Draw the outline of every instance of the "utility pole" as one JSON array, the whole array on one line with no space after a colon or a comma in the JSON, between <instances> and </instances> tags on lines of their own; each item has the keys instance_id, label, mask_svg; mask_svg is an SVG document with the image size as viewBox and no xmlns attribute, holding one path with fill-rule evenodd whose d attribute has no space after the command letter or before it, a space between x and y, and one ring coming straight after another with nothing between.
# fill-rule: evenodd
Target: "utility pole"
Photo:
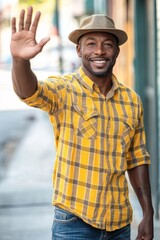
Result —
<instances>
[{"instance_id":1,"label":"utility pole","mask_svg":"<svg viewBox=\"0 0 160 240\"><path fill-rule=\"evenodd\" d=\"M0 7L0 62L1 64L2 50L2 11Z\"/></svg>"},{"instance_id":2,"label":"utility pole","mask_svg":"<svg viewBox=\"0 0 160 240\"><path fill-rule=\"evenodd\" d=\"M60 22L59 18L60 20L59 9L59 0L55 0L55 12L54 10L55 17L54 15L55 24L57 29L58 41L59 39L58 43L58 47L59 59L59 69L60 73L63 73L64 72L63 67L63 49L61 37L60 30Z\"/></svg>"}]
</instances>

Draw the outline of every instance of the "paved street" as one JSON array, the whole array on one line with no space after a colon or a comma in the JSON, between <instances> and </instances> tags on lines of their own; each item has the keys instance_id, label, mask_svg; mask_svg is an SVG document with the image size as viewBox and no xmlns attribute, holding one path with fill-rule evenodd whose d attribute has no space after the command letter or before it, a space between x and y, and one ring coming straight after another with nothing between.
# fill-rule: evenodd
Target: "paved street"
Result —
<instances>
[{"instance_id":1,"label":"paved street","mask_svg":"<svg viewBox=\"0 0 160 240\"><path fill-rule=\"evenodd\" d=\"M53 207L51 206L52 188L51 180L53 164L54 153L52 149L53 142L51 129L49 123L46 119L46 115L41 114L36 119L28 129L24 139L19 144L12 157L11 161L4 179L0 181L0 240L32 240L51 239L51 228L53 211Z\"/></svg>"},{"instance_id":2,"label":"paved street","mask_svg":"<svg viewBox=\"0 0 160 240\"><path fill-rule=\"evenodd\" d=\"M0 179L1 179L5 176L6 170L9 165L12 155L12 154L21 141L25 136L27 131L26 131L29 127L35 120L36 119L35 110L31 109L29 110L12 110L0 111Z\"/></svg>"}]
</instances>

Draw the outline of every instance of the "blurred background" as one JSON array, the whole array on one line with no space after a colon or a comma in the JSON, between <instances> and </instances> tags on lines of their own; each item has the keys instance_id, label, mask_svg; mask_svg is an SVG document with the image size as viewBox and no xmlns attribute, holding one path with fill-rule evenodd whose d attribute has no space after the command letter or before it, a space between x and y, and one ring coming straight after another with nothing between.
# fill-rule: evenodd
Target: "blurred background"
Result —
<instances>
[{"instance_id":1,"label":"blurred background","mask_svg":"<svg viewBox=\"0 0 160 240\"><path fill-rule=\"evenodd\" d=\"M40 111L28 107L18 99L12 88L11 73L11 69L12 61L10 53L10 40L11 34L10 25L11 17L15 16L18 17L21 8L26 8L31 4L34 8L34 13L39 9L42 13L37 33L37 41L46 36L50 36L51 40L44 48L42 53L32 60L32 67L40 80L44 80L50 75L70 72L78 70L80 63L75 51L75 46L68 39L68 34L77 27L82 18L93 13L103 13L108 15L114 19L116 27L123 29L128 33L128 42L123 46L121 46L121 51L114 71L120 81L135 89L143 101L144 111L145 126L147 138L147 147L152 159L150 174L153 200L155 212L155 220L159 222L160 202L160 0L155 0L54 0L0 0L0 240L37 239L50 239L50 232L52 218L52 214L46 212L51 212L51 198L52 192L51 177L55 152L53 142L52 130L46 115ZM134 218L139 220L139 206L134 201L134 197L131 192L131 198L133 202L134 210L138 209Z\"/></svg>"}]
</instances>

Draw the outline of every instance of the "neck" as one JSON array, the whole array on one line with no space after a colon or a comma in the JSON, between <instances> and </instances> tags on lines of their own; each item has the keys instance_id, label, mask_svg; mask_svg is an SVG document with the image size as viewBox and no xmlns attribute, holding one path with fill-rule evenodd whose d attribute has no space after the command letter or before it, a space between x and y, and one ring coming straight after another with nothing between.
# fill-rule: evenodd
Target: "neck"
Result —
<instances>
[{"instance_id":1,"label":"neck","mask_svg":"<svg viewBox=\"0 0 160 240\"><path fill-rule=\"evenodd\" d=\"M110 90L112 86L112 81L110 77L109 79L105 79L105 82L99 82L97 83L100 91L102 94L106 96L107 94Z\"/></svg>"},{"instance_id":2,"label":"neck","mask_svg":"<svg viewBox=\"0 0 160 240\"><path fill-rule=\"evenodd\" d=\"M96 84L97 84L101 93L106 96L108 92L109 92L112 86L112 71L105 76L96 76L96 74L92 74L84 68L83 69L83 70L88 77Z\"/></svg>"},{"instance_id":3,"label":"neck","mask_svg":"<svg viewBox=\"0 0 160 240\"><path fill-rule=\"evenodd\" d=\"M83 66L82 68L85 73L93 82L97 84L101 93L106 96L109 91L111 90L112 84L112 70L111 70L103 76L104 75L99 75L98 77L98 73L96 76L96 73L92 73L89 71Z\"/></svg>"}]
</instances>

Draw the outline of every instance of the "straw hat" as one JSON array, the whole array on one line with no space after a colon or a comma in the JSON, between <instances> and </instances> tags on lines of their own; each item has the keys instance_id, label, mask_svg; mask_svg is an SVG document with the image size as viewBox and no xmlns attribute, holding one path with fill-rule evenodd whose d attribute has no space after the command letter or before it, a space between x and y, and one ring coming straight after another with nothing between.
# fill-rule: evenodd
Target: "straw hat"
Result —
<instances>
[{"instance_id":1,"label":"straw hat","mask_svg":"<svg viewBox=\"0 0 160 240\"><path fill-rule=\"evenodd\" d=\"M116 29L115 26L114 21L110 18L107 16L103 14L95 14L85 18L81 23L79 29L77 29L71 32L68 37L70 41L76 44L78 43L78 39L83 35L87 33L96 32L103 32L110 33L116 36L118 40L118 45L120 45L124 44L127 40L128 38L126 32L122 31L124 30Z\"/></svg>"}]
</instances>

